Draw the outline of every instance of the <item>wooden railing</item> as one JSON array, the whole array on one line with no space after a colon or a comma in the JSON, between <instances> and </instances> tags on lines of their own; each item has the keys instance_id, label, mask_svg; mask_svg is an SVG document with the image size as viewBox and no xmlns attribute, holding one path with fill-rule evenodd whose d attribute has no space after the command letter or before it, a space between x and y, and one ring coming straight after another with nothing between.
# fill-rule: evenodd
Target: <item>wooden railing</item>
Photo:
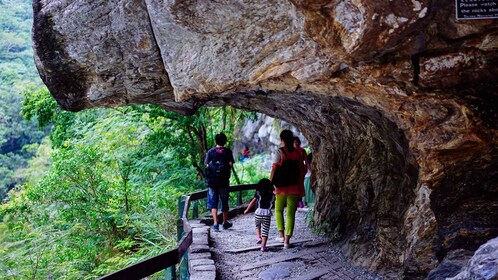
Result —
<instances>
[{"instance_id":1,"label":"wooden railing","mask_svg":"<svg viewBox=\"0 0 498 280\"><path fill-rule=\"evenodd\" d=\"M193 202L207 197L207 190L187 194L179 198L178 211L179 216L178 223L178 237L179 241L174 248L166 252L115 272L104 276L98 279L105 280L132 280L144 278L162 270L166 269L166 279L176 279L176 266L181 263L186 264L187 260L185 257L189 247L192 243L193 235L188 219L189 208ZM247 190L252 190L256 188L256 184L249 184L247 185L238 185L229 187L229 192L238 192L237 201L238 206L242 204L242 191ZM180 273L180 279L188 279L188 274ZM193 213L193 217L197 217L197 213Z\"/></svg>"}]
</instances>

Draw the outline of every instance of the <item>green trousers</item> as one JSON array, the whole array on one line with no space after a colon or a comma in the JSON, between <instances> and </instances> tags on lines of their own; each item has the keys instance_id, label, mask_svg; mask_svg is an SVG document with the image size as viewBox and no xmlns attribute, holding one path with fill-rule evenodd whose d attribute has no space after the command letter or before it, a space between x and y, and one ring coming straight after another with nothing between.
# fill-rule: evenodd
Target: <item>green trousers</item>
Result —
<instances>
[{"instance_id":1,"label":"green trousers","mask_svg":"<svg viewBox=\"0 0 498 280\"><path fill-rule=\"evenodd\" d=\"M295 214L298 206L298 202L300 197L299 195L287 195L277 194L276 196L275 209L275 215L277 226L278 231L285 231L285 235L292 236L294 228L295 222ZM287 207L286 216L286 222L285 220L286 227L284 224L283 212L285 207Z\"/></svg>"}]
</instances>

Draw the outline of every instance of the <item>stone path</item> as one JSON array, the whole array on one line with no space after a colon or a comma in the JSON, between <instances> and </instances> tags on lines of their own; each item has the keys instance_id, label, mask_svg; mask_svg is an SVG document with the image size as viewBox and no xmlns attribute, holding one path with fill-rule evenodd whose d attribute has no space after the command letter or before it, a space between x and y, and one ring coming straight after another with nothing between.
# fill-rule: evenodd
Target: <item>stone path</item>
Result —
<instances>
[{"instance_id":1,"label":"stone path","mask_svg":"<svg viewBox=\"0 0 498 280\"><path fill-rule=\"evenodd\" d=\"M358 280L362 279L373 280L381 280L381 277L368 273L366 270L353 266L344 259L333 246L329 245L325 237L315 234L305 225L306 212L299 210L296 214L296 228L291 244L294 240L294 248L284 250L282 245L273 239L278 235L273 216L270 234L269 251L265 252L259 251L259 246L255 243L254 214L240 215L231 220L234 225L231 229L210 233L210 249L213 254L217 274L216 279L226 280L231 279L237 280L260 279L266 280L281 279L298 279L302 280L325 279Z\"/></svg>"}]
</instances>

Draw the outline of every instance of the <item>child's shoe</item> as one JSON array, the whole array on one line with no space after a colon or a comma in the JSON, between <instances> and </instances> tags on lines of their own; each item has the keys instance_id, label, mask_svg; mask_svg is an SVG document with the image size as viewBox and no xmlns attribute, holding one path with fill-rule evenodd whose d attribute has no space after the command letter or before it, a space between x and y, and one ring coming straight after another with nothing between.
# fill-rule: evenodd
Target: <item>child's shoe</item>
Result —
<instances>
[{"instance_id":1,"label":"child's shoe","mask_svg":"<svg viewBox=\"0 0 498 280\"><path fill-rule=\"evenodd\" d=\"M256 244L261 244L262 243L262 239L259 237L257 237L256 242Z\"/></svg>"},{"instance_id":2,"label":"child's shoe","mask_svg":"<svg viewBox=\"0 0 498 280\"><path fill-rule=\"evenodd\" d=\"M303 208L304 207L304 203L301 201L299 201L298 204L299 208Z\"/></svg>"},{"instance_id":3,"label":"child's shoe","mask_svg":"<svg viewBox=\"0 0 498 280\"><path fill-rule=\"evenodd\" d=\"M261 246L260 252L261 250L261 252L265 252L269 249L265 246Z\"/></svg>"}]
</instances>

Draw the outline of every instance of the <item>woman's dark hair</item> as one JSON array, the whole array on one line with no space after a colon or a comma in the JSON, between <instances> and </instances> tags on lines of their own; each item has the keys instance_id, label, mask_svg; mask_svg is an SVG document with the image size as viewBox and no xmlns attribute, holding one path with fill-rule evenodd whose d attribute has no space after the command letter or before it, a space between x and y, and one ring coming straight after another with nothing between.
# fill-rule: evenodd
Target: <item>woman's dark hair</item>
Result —
<instances>
[{"instance_id":1,"label":"woman's dark hair","mask_svg":"<svg viewBox=\"0 0 498 280\"><path fill-rule=\"evenodd\" d=\"M284 142L284 146L288 149L286 150L293 151L294 149L293 143L294 139L294 136L292 132L292 131L285 129L287 130L283 130L280 134L280 139Z\"/></svg>"},{"instance_id":2,"label":"woman's dark hair","mask_svg":"<svg viewBox=\"0 0 498 280\"><path fill-rule=\"evenodd\" d=\"M215 136L215 141L217 145L224 146L226 144L227 140L227 136L223 133L220 133Z\"/></svg>"},{"instance_id":3,"label":"woman's dark hair","mask_svg":"<svg viewBox=\"0 0 498 280\"><path fill-rule=\"evenodd\" d=\"M273 184L269 179L265 178L264 178L260 180L257 185L257 191L259 191L261 193L272 193L273 191Z\"/></svg>"},{"instance_id":4,"label":"woman's dark hair","mask_svg":"<svg viewBox=\"0 0 498 280\"><path fill-rule=\"evenodd\" d=\"M301 145L301 141L299 137L295 136L294 139L294 141L297 141L299 145Z\"/></svg>"}]
</instances>

